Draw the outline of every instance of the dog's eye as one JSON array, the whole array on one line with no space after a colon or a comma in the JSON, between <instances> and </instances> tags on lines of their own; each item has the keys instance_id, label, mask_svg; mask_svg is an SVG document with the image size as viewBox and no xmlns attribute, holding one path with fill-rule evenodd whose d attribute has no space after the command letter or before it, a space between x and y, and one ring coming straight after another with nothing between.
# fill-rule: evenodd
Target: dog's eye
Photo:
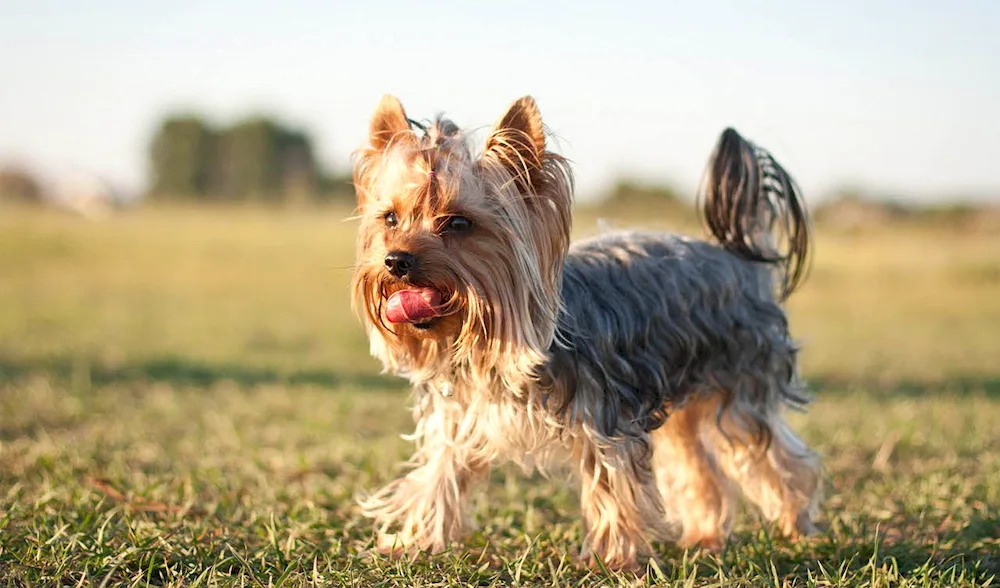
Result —
<instances>
[{"instance_id":1,"label":"dog's eye","mask_svg":"<svg viewBox=\"0 0 1000 588\"><path fill-rule=\"evenodd\" d=\"M473 225L472 221L465 217L459 216L452 216L445 219L442 228L442 232L453 233L458 233L465 232L471 229Z\"/></svg>"},{"instance_id":2,"label":"dog's eye","mask_svg":"<svg viewBox=\"0 0 1000 588\"><path fill-rule=\"evenodd\" d=\"M397 216L395 212L390 211L384 214L383 218L387 226L391 228L395 228L397 226L398 222Z\"/></svg>"}]
</instances>

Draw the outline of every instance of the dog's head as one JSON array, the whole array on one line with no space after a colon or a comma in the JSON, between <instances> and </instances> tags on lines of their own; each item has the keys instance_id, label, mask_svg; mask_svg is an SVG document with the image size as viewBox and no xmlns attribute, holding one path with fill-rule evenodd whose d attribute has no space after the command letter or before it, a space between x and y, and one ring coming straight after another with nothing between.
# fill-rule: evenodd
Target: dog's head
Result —
<instances>
[{"instance_id":1,"label":"dog's head","mask_svg":"<svg viewBox=\"0 0 1000 588\"><path fill-rule=\"evenodd\" d=\"M572 177L564 159L546 150L545 134L535 101L527 96L514 102L491 130L481 154L474 155L465 136L454 123L440 117L425 128L410 121L396 97L384 96L371 119L369 145L358 153L353 173L361 222L353 284L355 310L368 325L374 349L390 367L421 370L446 357L451 363L465 361L486 370L499 369L504 362L526 363L519 368L529 371L542 360L553 337L560 304L561 273L571 228Z\"/></svg>"}]
</instances>

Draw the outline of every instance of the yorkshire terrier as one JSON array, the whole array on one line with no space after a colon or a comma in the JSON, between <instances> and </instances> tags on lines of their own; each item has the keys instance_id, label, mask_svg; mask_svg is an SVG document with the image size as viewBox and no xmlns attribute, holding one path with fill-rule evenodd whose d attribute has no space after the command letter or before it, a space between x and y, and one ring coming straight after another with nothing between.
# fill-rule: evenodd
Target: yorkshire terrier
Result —
<instances>
[{"instance_id":1,"label":"yorkshire terrier","mask_svg":"<svg viewBox=\"0 0 1000 588\"><path fill-rule=\"evenodd\" d=\"M682 547L721 548L732 527L737 493L741 491L783 534L793 537L812 533L822 489L820 461L783 419L784 408L803 408L808 402L781 302L797 287L807 269L810 223L797 185L772 156L731 129L724 130L709 163L699 198L702 216L715 242L665 234L616 231L570 245L574 181L567 160L548 150L540 112L531 96L516 100L491 130L479 155L456 125L441 116L425 125L409 119L397 98L385 96L372 117L368 145L356 154L354 172L360 224L353 288L354 307L370 335L371 350L388 371L407 377L413 385L416 449L406 474L362 501L362 511L376 522L378 551L395 555L442 551L470 528L465 497L498 461L514 461L527 471L569 461L580 481L584 531L583 562L633 570L653 555L651 541L670 538Z\"/></svg>"}]
</instances>

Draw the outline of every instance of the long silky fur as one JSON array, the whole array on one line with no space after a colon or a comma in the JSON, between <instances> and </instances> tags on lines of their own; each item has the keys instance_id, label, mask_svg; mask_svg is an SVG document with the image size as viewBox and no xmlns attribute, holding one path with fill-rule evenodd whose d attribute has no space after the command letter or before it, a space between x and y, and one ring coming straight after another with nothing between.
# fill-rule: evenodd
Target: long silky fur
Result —
<instances>
[{"instance_id":1,"label":"long silky fur","mask_svg":"<svg viewBox=\"0 0 1000 588\"><path fill-rule=\"evenodd\" d=\"M566 260L563 276L563 301L566 311L561 317L557 338L569 342L565 347L553 346L545 378L552 389L551 408L565 413L570 422L588 423L612 443L659 427L672 409L701 392L723 391L737 403L749 430L766 437L766 411L784 404L802 407L808 400L796 373L796 346L788 334L786 316L768 289L768 267L750 263L716 245L681 237L646 233L613 233L575 244Z\"/></svg>"},{"instance_id":2,"label":"long silky fur","mask_svg":"<svg viewBox=\"0 0 1000 588\"><path fill-rule=\"evenodd\" d=\"M461 306L468 317L457 339L445 342L423 340L418 346L400 344L398 336L382 318L383 275L358 272L355 277L355 309L365 314L372 336L386 340L390 345L372 344L391 370L430 380L446 369L486 390L498 379L506 389L524 391L547 359L547 350L553 339L560 307L559 286L571 227L572 177L566 160L549 151L530 161L516 155L519 142L526 140L515 133L498 130L489 139L487 148L476 158L456 124L439 116L419 138L408 134L384 151L363 151L355 166L355 183L360 191L373 192L384 165L393 158L414 156L425 164L439 191L455 193L471 188L493 194L488 209L500 222L497 227L481 226L508 256L474 268L454 268L455 296L450 305ZM359 250L365 250L365 244L359 241Z\"/></svg>"},{"instance_id":3,"label":"long silky fur","mask_svg":"<svg viewBox=\"0 0 1000 588\"><path fill-rule=\"evenodd\" d=\"M474 156L456 126L443 118L415 130L399 106L373 119L373 147L361 153L354 170L363 221L354 284L354 306L368 328L373 352L388 370L409 377L414 385L415 450L407 474L361 502L364 513L378 523L380 551L442 550L468 528L465 495L494 462L511 460L528 469L569 461L579 477L586 536L582 556L593 564L595 556L612 568L630 568L651 551L651 539L668 536L672 524L684 539L713 541L727 534L730 506L704 502L705 492L728 477L789 533L809 530L818 499L818 460L780 417L783 407L802 407L809 401L796 368L796 351L780 301L800 282L808 250L808 218L794 182L770 156L729 129L723 135L707 171L704 213L718 244L667 234L627 232L605 234L570 246L572 176L565 160L543 148L540 119L533 101L521 99L494 129L481 156ZM446 307L464 320L456 330L431 339L394 331L381 314L389 283L375 237L381 232L379 198L402 193L428 205L419 212L432 218L448 208L446 200L460 194L479 217L477 239L459 250L427 240L417 227L415 240L436 265L441 284L454 292ZM382 185L381 178L405 163L425 182ZM661 427L685 410L690 427ZM784 235L792 244L783 252L775 245ZM654 471L652 456L657 443L662 449Z\"/></svg>"},{"instance_id":4,"label":"long silky fur","mask_svg":"<svg viewBox=\"0 0 1000 588\"><path fill-rule=\"evenodd\" d=\"M808 271L811 227L799 186L768 151L745 139L735 129L727 128L720 137L706 171L700 193L702 219L708 229L722 246L748 260L774 264L780 268L780 299L785 300L804 279Z\"/></svg>"}]
</instances>

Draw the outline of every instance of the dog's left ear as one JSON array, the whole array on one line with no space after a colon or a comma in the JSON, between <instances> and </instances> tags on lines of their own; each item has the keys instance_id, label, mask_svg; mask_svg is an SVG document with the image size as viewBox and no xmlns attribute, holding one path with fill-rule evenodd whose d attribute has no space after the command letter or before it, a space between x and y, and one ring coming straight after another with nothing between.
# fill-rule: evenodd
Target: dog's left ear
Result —
<instances>
[{"instance_id":1,"label":"dog's left ear","mask_svg":"<svg viewBox=\"0 0 1000 588\"><path fill-rule=\"evenodd\" d=\"M524 96L514 102L494 126L486 145L486 151L493 154L512 171L514 175L523 179L525 183L534 186L533 178L542 167L545 150L545 136L540 112L534 99L530 96Z\"/></svg>"}]
</instances>

